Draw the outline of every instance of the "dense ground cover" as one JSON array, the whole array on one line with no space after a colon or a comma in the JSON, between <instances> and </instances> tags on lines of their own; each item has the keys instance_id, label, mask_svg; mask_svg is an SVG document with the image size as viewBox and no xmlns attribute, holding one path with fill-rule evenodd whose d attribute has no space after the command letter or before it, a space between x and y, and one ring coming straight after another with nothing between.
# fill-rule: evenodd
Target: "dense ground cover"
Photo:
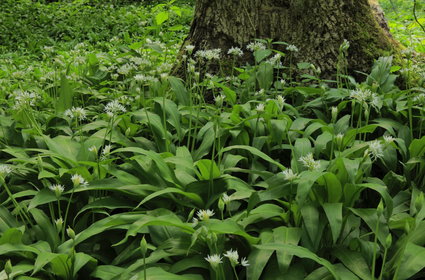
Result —
<instances>
[{"instance_id":1,"label":"dense ground cover","mask_svg":"<svg viewBox=\"0 0 425 280\"><path fill-rule=\"evenodd\" d=\"M423 277L425 247L425 199L422 191L425 185L424 67L413 59L424 51L422 30L412 17L410 4L405 1L383 2L395 36L407 47L403 65L392 65L391 57L379 59L363 82L342 75L335 81L322 80L314 67L307 63L296 65L305 74L291 80L287 60L296 49L288 46L286 56L275 55L270 45L258 43L253 50L257 63L253 66L239 66L230 76L216 76L204 73L201 63L216 59L217 51L199 53L197 61L186 61L189 65L185 82L168 74L190 23L192 5L183 1L136 3L71 1L51 4L7 0L0 4L0 279L145 279L225 279L284 279L323 279L413 279ZM403 90L395 85L397 74L404 76ZM205 102L205 95L214 97L214 102Z\"/></svg>"}]
</instances>

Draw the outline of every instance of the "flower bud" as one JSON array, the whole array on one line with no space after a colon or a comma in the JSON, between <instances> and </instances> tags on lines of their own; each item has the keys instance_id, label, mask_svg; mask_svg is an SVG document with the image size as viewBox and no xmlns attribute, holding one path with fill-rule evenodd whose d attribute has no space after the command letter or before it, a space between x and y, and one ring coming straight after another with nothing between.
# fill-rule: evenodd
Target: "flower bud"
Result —
<instances>
[{"instance_id":1,"label":"flower bud","mask_svg":"<svg viewBox=\"0 0 425 280\"><path fill-rule=\"evenodd\" d=\"M338 108L336 107L332 107L331 112L332 119L332 123L335 123L337 118L338 112Z\"/></svg>"},{"instance_id":2,"label":"flower bud","mask_svg":"<svg viewBox=\"0 0 425 280\"><path fill-rule=\"evenodd\" d=\"M220 198L218 202L218 207L221 212L223 212L225 207L225 204L222 198Z\"/></svg>"},{"instance_id":3,"label":"flower bud","mask_svg":"<svg viewBox=\"0 0 425 280\"><path fill-rule=\"evenodd\" d=\"M10 259L6 262L4 269L6 273L7 277L8 276L12 273L12 269L13 267L11 262Z\"/></svg>"},{"instance_id":4,"label":"flower bud","mask_svg":"<svg viewBox=\"0 0 425 280\"><path fill-rule=\"evenodd\" d=\"M55 221L55 225L58 232L60 232L62 229L63 224L63 220L64 219L60 218L56 220Z\"/></svg>"},{"instance_id":5,"label":"flower bud","mask_svg":"<svg viewBox=\"0 0 425 280\"><path fill-rule=\"evenodd\" d=\"M140 243L140 249L143 256L144 257L145 257L148 250L147 243L145 238L144 235Z\"/></svg>"},{"instance_id":6,"label":"flower bud","mask_svg":"<svg viewBox=\"0 0 425 280\"><path fill-rule=\"evenodd\" d=\"M74 239L75 239L75 235L76 236L74 231L69 226L66 231L69 238Z\"/></svg>"},{"instance_id":7,"label":"flower bud","mask_svg":"<svg viewBox=\"0 0 425 280\"><path fill-rule=\"evenodd\" d=\"M382 200L380 200L380 204L379 202L377 209L377 213L378 217L382 216L384 209L384 205Z\"/></svg>"},{"instance_id":8,"label":"flower bud","mask_svg":"<svg viewBox=\"0 0 425 280\"><path fill-rule=\"evenodd\" d=\"M385 243L385 247L388 248L391 246L392 242L392 236L393 235L389 234L386 239Z\"/></svg>"},{"instance_id":9,"label":"flower bud","mask_svg":"<svg viewBox=\"0 0 425 280\"><path fill-rule=\"evenodd\" d=\"M415 202L415 208L417 213L419 213L423 206L424 200L424 196L423 192L419 192L421 193L416 197Z\"/></svg>"},{"instance_id":10,"label":"flower bud","mask_svg":"<svg viewBox=\"0 0 425 280\"><path fill-rule=\"evenodd\" d=\"M408 221L406 221L405 224L404 229L407 234L410 232L410 225Z\"/></svg>"}]
</instances>

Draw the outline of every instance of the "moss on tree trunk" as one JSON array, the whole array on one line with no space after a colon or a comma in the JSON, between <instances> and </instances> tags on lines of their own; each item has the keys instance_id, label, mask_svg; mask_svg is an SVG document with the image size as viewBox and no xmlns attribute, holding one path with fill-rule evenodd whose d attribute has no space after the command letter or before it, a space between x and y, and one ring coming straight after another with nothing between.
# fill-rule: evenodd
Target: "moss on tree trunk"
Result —
<instances>
[{"instance_id":1,"label":"moss on tree trunk","mask_svg":"<svg viewBox=\"0 0 425 280\"><path fill-rule=\"evenodd\" d=\"M186 45L194 45L198 49L204 49L221 48L225 54L229 48L236 46L246 51L245 46L254 39L259 38L285 42L297 46L300 51L294 55L293 62L310 62L321 68L323 74L328 77L335 74L338 60L339 48L344 39L348 40L351 45L348 54L348 62L350 69L367 72L375 58L394 52L399 47L389 33L381 10L376 0L197 0L194 18L189 35L183 45L182 53ZM242 60L248 60L253 59L248 55L244 55ZM281 45L281 50L286 52Z\"/></svg>"}]
</instances>

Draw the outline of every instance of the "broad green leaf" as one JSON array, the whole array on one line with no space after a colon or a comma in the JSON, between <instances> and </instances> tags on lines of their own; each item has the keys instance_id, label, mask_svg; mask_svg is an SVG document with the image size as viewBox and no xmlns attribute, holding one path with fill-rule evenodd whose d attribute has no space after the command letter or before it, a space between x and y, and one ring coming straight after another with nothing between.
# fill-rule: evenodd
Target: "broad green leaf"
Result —
<instances>
[{"instance_id":1,"label":"broad green leaf","mask_svg":"<svg viewBox=\"0 0 425 280\"><path fill-rule=\"evenodd\" d=\"M327 217L332 234L333 240L333 242L335 245L340 235L342 227L343 219L342 209L343 205L342 203L324 203L322 206L324 210Z\"/></svg>"},{"instance_id":2,"label":"broad green leaf","mask_svg":"<svg viewBox=\"0 0 425 280\"><path fill-rule=\"evenodd\" d=\"M30 210L37 207L38 206L46 204L58 200L54 192L49 189L42 189L32 198L28 208Z\"/></svg>"},{"instance_id":3,"label":"broad green leaf","mask_svg":"<svg viewBox=\"0 0 425 280\"><path fill-rule=\"evenodd\" d=\"M175 77L171 76L169 77L168 78L168 82L169 80L172 89L176 96L177 100L180 105L189 106L190 104L190 96L182 81Z\"/></svg>"},{"instance_id":4,"label":"broad green leaf","mask_svg":"<svg viewBox=\"0 0 425 280\"><path fill-rule=\"evenodd\" d=\"M159 13L155 16L156 25L160 25L169 19L169 15L168 11L163 11Z\"/></svg>"},{"instance_id":5,"label":"broad green leaf","mask_svg":"<svg viewBox=\"0 0 425 280\"><path fill-rule=\"evenodd\" d=\"M215 162L208 159L203 159L196 162L195 161L195 166L197 166L199 170L199 176L200 180L207 180L214 179L220 177L220 171L218 167Z\"/></svg>"},{"instance_id":6,"label":"broad green leaf","mask_svg":"<svg viewBox=\"0 0 425 280\"><path fill-rule=\"evenodd\" d=\"M288 244L297 245L301 237L301 228L290 228L282 226L283 227L273 228L273 238L275 243L282 244ZM285 272L289 268L293 255L284 250L276 250L277 257L279 268L281 272Z\"/></svg>"},{"instance_id":7,"label":"broad green leaf","mask_svg":"<svg viewBox=\"0 0 425 280\"><path fill-rule=\"evenodd\" d=\"M274 160L266 154L262 152L256 148L248 146L242 145L233 145L235 146L230 146L226 147L219 151L219 154L222 154L229 151L234 150L241 149L249 151L252 154L263 159L264 160L273 164L277 166L282 170L284 170L286 169L283 165L278 162Z\"/></svg>"},{"instance_id":8,"label":"broad green leaf","mask_svg":"<svg viewBox=\"0 0 425 280\"><path fill-rule=\"evenodd\" d=\"M247 275L249 280L256 280L260 279L264 269L269 261L269 260L273 254L275 249L262 249L254 247L251 251L249 257L248 257L250 265L247 268ZM265 231L260 234L261 243L268 243L272 241L273 237L272 233Z\"/></svg>"},{"instance_id":9,"label":"broad green leaf","mask_svg":"<svg viewBox=\"0 0 425 280\"><path fill-rule=\"evenodd\" d=\"M175 188L167 188L153 193L149 195L140 202L134 209L136 209L147 202L159 196L161 196L165 194L176 193L182 195L191 200L199 207L203 206L203 201L201 197L195 193L193 193L185 192L179 189Z\"/></svg>"},{"instance_id":10,"label":"broad green leaf","mask_svg":"<svg viewBox=\"0 0 425 280\"><path fill-rule=\"evenodd\" d=\"M405 279L409 279L413 276L420 271L425 268L425 249L423 246L419 246L410 242L408 242L404 252L403 260L401 264L397 279L403 280Z\"/></svg>"},{"instance_id":11,"label":"broad green leaf","mask_svg":"<svg viewBox=\"0 0 425 280\"><path fill-rule=\"evenodd\" d=\"M346 248L338 248L334 250L333 249L332 254L334 255L349 269L355 274L363 280L370 280L371 278L371 273L368 264L364 258L363 257L361 253L354 251L349 250Z\"/></svg>"},{"instance_id":12,"label":"broad green leaf","mask_svg":"<svg viewBox=\"0 0 425 280\"><path fill-rule=\"evenodd\" d=\"M341 279L338 274L333 264L332 264L327 260L319 257L315 254L307 249L303 247L290 244L284 244L271 243L263 245L254 245L256 248L264 250L280 250L285 251L289 254L295 255L300 258L305 258L310 259L323 266L326 267L336 280L340 280Z\"/></svg>"}]
</instances>

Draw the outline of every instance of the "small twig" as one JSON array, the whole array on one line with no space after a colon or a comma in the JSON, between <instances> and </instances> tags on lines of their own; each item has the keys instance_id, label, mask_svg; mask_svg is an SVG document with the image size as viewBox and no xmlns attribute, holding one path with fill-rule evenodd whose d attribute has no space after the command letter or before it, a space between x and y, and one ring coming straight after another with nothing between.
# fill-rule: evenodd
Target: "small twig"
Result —
<instances>
[{"instance_id":1,"label":"small twig","mask_svg":"<svg viewBox=\"0 0 425 280\"><path fill-rule=\"evenodd\" d=\"M417 1L418 0L413 0L414 2L413 9L413 13L415 20L424 32L425 32L425 27L422 25L417 17L416 11Z\"/></svg>"}]
</instances>

